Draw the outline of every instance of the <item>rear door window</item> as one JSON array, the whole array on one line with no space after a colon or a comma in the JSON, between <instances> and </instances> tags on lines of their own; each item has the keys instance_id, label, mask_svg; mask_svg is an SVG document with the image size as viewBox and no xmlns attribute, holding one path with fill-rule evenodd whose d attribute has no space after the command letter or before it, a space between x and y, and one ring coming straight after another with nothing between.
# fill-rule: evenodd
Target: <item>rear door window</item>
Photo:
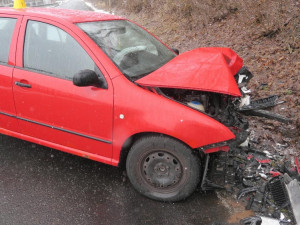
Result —
<instances>
[{"instance_id":1,"label":"rear door window","mask_svg":"<svg viewBox=\"0 0 300 225\"><path fill-rule=\"evenodd\" d=\"M56 77L69 80L72 80L73 76L81 70L89 69L99 73L98 69L94 62L87 53L75 39L63 30L55 26L46 23L35 21L28 21L26 29L23 58L24 64L24 68L30 69Z\"/></svg>"},{"instance_id":2,"label":"rear door window","mask_svg":"<svg viewBox=\"0 0 300 225\"><path fill-rule=\"evenodd\" d=\"M9 51L12 37L15 26L17 19L13 18L1 18L0 16L0 63L2 63L7 64L8 62Z\"/></svg>"}]
</instances>

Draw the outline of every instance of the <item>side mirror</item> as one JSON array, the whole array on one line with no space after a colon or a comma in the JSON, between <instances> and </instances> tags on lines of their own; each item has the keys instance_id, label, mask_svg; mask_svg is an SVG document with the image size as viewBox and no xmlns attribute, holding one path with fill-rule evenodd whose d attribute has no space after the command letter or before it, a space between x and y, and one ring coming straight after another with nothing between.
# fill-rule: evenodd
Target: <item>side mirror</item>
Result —
<instances>
[{"instance_id":1,"label":"side mirror","mask_svg":"<svg viewBox=\"0 0 300 225\"><path fill-rule=\"evenodd\" d=\"M173 52L175 52L178 56L179 54L179 50L175 48L171 48Z\"/></svg>"},{"instance_id":2,"label":"side mirror","mask_svg":"<svg viewBox=\"0 0 300 225\"><path fill-rule=\"evenodd\" d=\"M94 71L87 69L86 70L82 70L75 74L73 78L73 84L80 87L91 86L101 87L105 86L103 81L99 79L98 75Z\"/></svg>"}]
</instances>

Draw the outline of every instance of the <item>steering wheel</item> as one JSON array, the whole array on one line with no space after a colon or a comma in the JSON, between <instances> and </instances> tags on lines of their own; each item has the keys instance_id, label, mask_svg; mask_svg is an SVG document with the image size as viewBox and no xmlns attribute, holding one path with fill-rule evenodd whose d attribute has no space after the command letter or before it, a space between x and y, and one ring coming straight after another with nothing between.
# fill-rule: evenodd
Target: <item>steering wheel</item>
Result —
<instances>
[{"instance_id":1,"label":"steering wheel","mask_svg":"<svg viewBox=\"0 0 300 225\"><path fill-rule=\"evenodd\" d=\"M143 51L147 49L147 46L139 45L141 46L136 46L125 48L119 52L114 56L113 61L118 65L120 65L121 62L124 57L125 56L130 53L138 52L139 51Z\"/></svg>"}]
</instances>

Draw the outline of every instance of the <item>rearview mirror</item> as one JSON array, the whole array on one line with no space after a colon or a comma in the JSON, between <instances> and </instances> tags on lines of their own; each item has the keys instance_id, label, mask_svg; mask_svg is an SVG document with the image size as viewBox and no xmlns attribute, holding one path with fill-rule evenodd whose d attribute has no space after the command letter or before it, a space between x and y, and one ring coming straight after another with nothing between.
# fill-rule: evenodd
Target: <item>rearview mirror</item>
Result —
<instances>
[{"instance_id":1,"label":"rearview mirror","mask_svg":"<svg viewBox=\"0 0 300 225\"><path fill-rule=\"evenodd\" d=\"M95 71L87 69L86 70L82 70L75 74L73 78L73 84L80 87L91 86L102 87L104 82L100 80L98 76Z\"/></svg>"}]
</instances>

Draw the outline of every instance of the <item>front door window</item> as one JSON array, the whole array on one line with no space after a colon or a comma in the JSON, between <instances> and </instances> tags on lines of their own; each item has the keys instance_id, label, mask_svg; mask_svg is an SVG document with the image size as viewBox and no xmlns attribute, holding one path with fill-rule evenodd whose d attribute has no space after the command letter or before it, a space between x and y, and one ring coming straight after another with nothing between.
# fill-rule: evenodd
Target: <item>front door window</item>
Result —
<instances>
[{"instance_id":1,"label":"front door window","mask_svg":"<svg viewBox=\"0 0 300 225\"><path fill-rule=\"evenodd\" d=\"M24 47L24 68L25 68L48 74L48 75L68 80L72 80L73 76L81 70L89 69L98 72L94 62L82 47L78 43L76 40L67 33L61 29L52 25L41 22L33 21L28 21L26 31Z\"/></svg>"}]
</instances>

